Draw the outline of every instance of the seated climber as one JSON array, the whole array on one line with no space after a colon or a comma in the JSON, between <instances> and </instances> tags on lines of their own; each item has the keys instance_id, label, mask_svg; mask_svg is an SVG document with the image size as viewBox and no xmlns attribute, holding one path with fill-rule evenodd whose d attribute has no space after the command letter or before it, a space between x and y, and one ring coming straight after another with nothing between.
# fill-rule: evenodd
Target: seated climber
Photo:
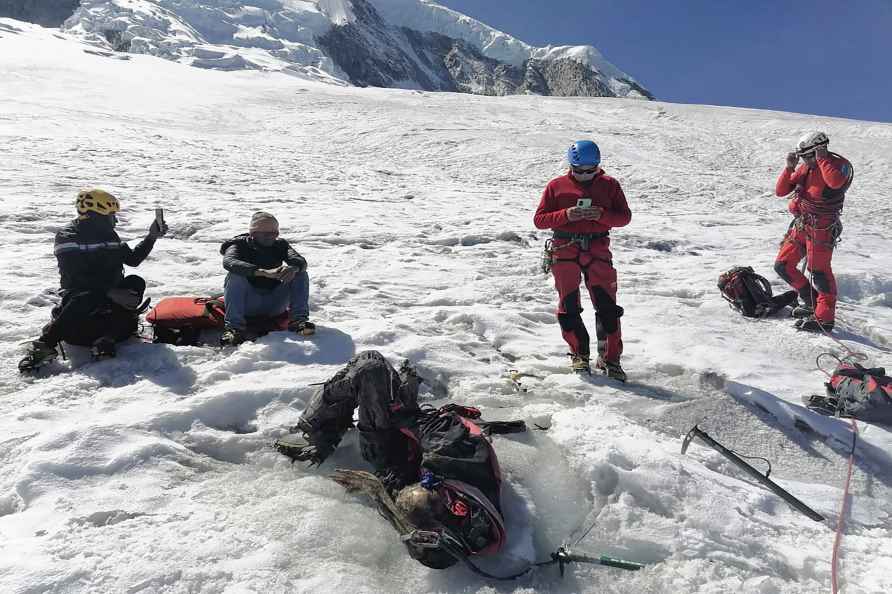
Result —
<instances>
[{"instance_id":1,"label":"seated climber","mask_svg":"<svg viewBox=\"0 0 892 594\"><path fill-rule=\"evenodd\" d=\"M121 240L115 230L120 205L116 197L100 188L80 191L75 202L79 217L56 233L54 250L60 273L62 302L52 310L52 322L45 326L40 337L32 343L28 353L19 363L19 372L30 373L58 357L57 347L61 341L91 347L95 360L116 355L116 343L136 334L139 314L149 304L142 299L147 284L141 277L134 275L124 276L124 265L136 267L148 257L157 239L165 235L168 227L163 223L153 222L146 237L133 250Z\"/></svg>"},{"instance_id":2,"label":"seated climber","mask_svg":"<svg viewBox=\"0 0 892 594\"><path fill-rule=\"evenodd\" d=\"M525 431L523 422L482 422L478 410L453 404L438 409L420 407L417 402L419 378L407 364L397 372L379 352L367 351L359 354L316 391L292 432L297 434L278 440L275 448L292 459L320 464L335 450L345 432L352 427L354 409L358 407L358 430L363 458L374 467L375 473L338 469L332 478L351 491L361 491L374 499L380 511L398 531L411 556L428 567L442 569L461 561L474 567L467 557L496 554L504 544L506 535L500 500L501 477L497 459L487 434Z\"/></svg>"},{"instance_id":3,"label":"seated climber","mask_svg":"<svg viewBox=\"0 0 892 594\"><path fill-rule=\"evenodd\" d=\"M260 211L253 214L248 233L237 236L223 243L220 250L223 257L223 266L228 272L225 282L224 296L225 304L225 328L221 338L221 344L234 347L248 338L246 317L275 317L289 311L289 330L304 335L315 334L315 325L309 321L309 283L306 260L295 251L286 240L279 237L279 223L273 215Z\"/></svg>"}]
</instances>

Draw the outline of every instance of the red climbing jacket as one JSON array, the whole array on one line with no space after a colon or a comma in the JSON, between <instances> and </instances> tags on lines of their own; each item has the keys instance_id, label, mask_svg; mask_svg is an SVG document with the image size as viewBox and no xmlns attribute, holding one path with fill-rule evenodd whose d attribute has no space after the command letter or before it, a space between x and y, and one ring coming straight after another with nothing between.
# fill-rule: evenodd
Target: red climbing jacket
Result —
<instances>
[{"instance_id":1,"label":"red climbing jacket","mask_svg":"<svg viewBox=\"0 0 892 594\"><path fill-rule=\"evenodd\" d=\"M612 228L628 225L631 220L631 213L619 182L602 172L588 184L579 183L569 174L551 180L544 190L538 207L534 216L534 225L540 229L553 229L559 231L588 234L605 232ZM580 198L591 198L591 206L601 206L605 211L599 221L583 220L570 222L566 210L575 206Z\"/></svg>"},{"instance_id":2,"label":"red climbing jacket","mask_svg":"<svg viewBox=\"0 0 892 594\"><path fill-rule=\"evenodd\" d=\"M790 204L790 210L794 215L809 214L817 217L834 218L842 211L846 191L853 180L853 167L848 160L834 153L829 153L827 157L818 159L815 167L810 169L806 164L802 164L794 171L789 168L783 170L776 183L776 196L785 197L795 190L796 194Z\"/></svg>"}]
</instances>

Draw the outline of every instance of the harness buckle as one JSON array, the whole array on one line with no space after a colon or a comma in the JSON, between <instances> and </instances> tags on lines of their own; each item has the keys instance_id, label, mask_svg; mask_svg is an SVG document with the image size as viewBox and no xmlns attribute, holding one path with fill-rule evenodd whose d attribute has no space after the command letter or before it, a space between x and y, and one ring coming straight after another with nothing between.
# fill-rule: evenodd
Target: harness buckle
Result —
<instances>
[{"instance_id":1,"label":"harness buckle","mask_svg":"<svg viewBox=\"0 0 892 594\"><path fill-rule=\"evenodd\" d=\"M436 549L440 547L441 541L441 534L436 531L429 531L416 529L411 532L401 536L401 540L410 544L413 546L425 549Z\"/></svg>"}]
</instances>

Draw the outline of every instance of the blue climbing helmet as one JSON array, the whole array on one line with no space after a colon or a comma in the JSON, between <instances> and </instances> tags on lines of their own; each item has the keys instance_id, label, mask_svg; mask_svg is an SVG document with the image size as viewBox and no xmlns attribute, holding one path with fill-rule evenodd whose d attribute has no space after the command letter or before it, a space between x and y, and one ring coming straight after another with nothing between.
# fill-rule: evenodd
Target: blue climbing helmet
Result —
<instances>
[{"instance_id":1,"label":"blue climbing helmet","mask_svg":"<svg viewBox=\"0 0 892 594\"><path fill-rule=\"evenodd\" d=\"M592 141L586 140L574 142L569 148L567 152L567 159L571 167L598 166L601 160L600 150L597 144Z\"/></svg>"}]
</instances>

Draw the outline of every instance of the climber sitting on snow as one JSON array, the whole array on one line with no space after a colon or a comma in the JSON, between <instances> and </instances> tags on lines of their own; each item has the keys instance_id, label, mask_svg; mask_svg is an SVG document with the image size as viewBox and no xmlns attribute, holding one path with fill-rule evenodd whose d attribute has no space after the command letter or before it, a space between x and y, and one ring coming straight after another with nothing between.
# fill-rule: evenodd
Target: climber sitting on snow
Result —
<instances>
[{"instance_id":1,"label":"climber sitting on snow","mask_svg":"<svg viewBox=\"0 0 892 594\"><path fill-rule=\"evenodd\" d=\"M315 325L309 321L309 283L306 260L293 249L286 240L279 237L279 223L273 215L260 211L252 216L248 233L237 236L223 243L219 252L224 256L223 265L228 272L225 282L224 298L225 302L225 328L221 338L221 343L228 346L238 345L247 338L247 316L272 318L289 311L289 330L304 335L312 335L315 331Z\"/></svg>"},{"instance_id":2,"label":"climber sitting on snow","mask_svg":"<svg viewBox=\"0 0 892 594\"><path fill-rule=\"evenodd\" d=\"M292 432L301 434L278 440L275 448L292 459L320 464L335 450L345 432L352 427L354 409L358 407L358 429L362 455L375 468L375 474L361 471L337 470L332 478L351 491L361 491L375 500L380 511L398 531L411 556L427 566L437 569L446 568L472 555L488 555L498 552L506 540L500 502L501 479L496 455L485 434L524 431L523 422L481 422L478 409L450 404L439 409L418 407L417 399L419 378L407 364L397 372L379 352L369 351L359 354L318 389Z\"/></svg>"},{"instance_id":3,"label":"climber sitting on snow","mask_svg":"<svg viewBox=\"0 0 892 594\"><path fill-rule=\"evenodd\" d=\"M136 267L148 257L157 239L166 235L167 224L153 222L146 237L133 250L121 240L115 230L120 204L115 196L101 189L96 188L80 191L76 199L77 218L56 233L54 250L60 273L61 303L52 310L52 321L45 326L39 339L32 343L28 353L19 363L19 372L30 373L58 357L57 347L61 341L91 347L95 359L113 357L116 353L116 343L136 334L139 313L148 305L142 302L146 281L137 275L124 276L124 265Z\"/></svg>"}]
</instances>

